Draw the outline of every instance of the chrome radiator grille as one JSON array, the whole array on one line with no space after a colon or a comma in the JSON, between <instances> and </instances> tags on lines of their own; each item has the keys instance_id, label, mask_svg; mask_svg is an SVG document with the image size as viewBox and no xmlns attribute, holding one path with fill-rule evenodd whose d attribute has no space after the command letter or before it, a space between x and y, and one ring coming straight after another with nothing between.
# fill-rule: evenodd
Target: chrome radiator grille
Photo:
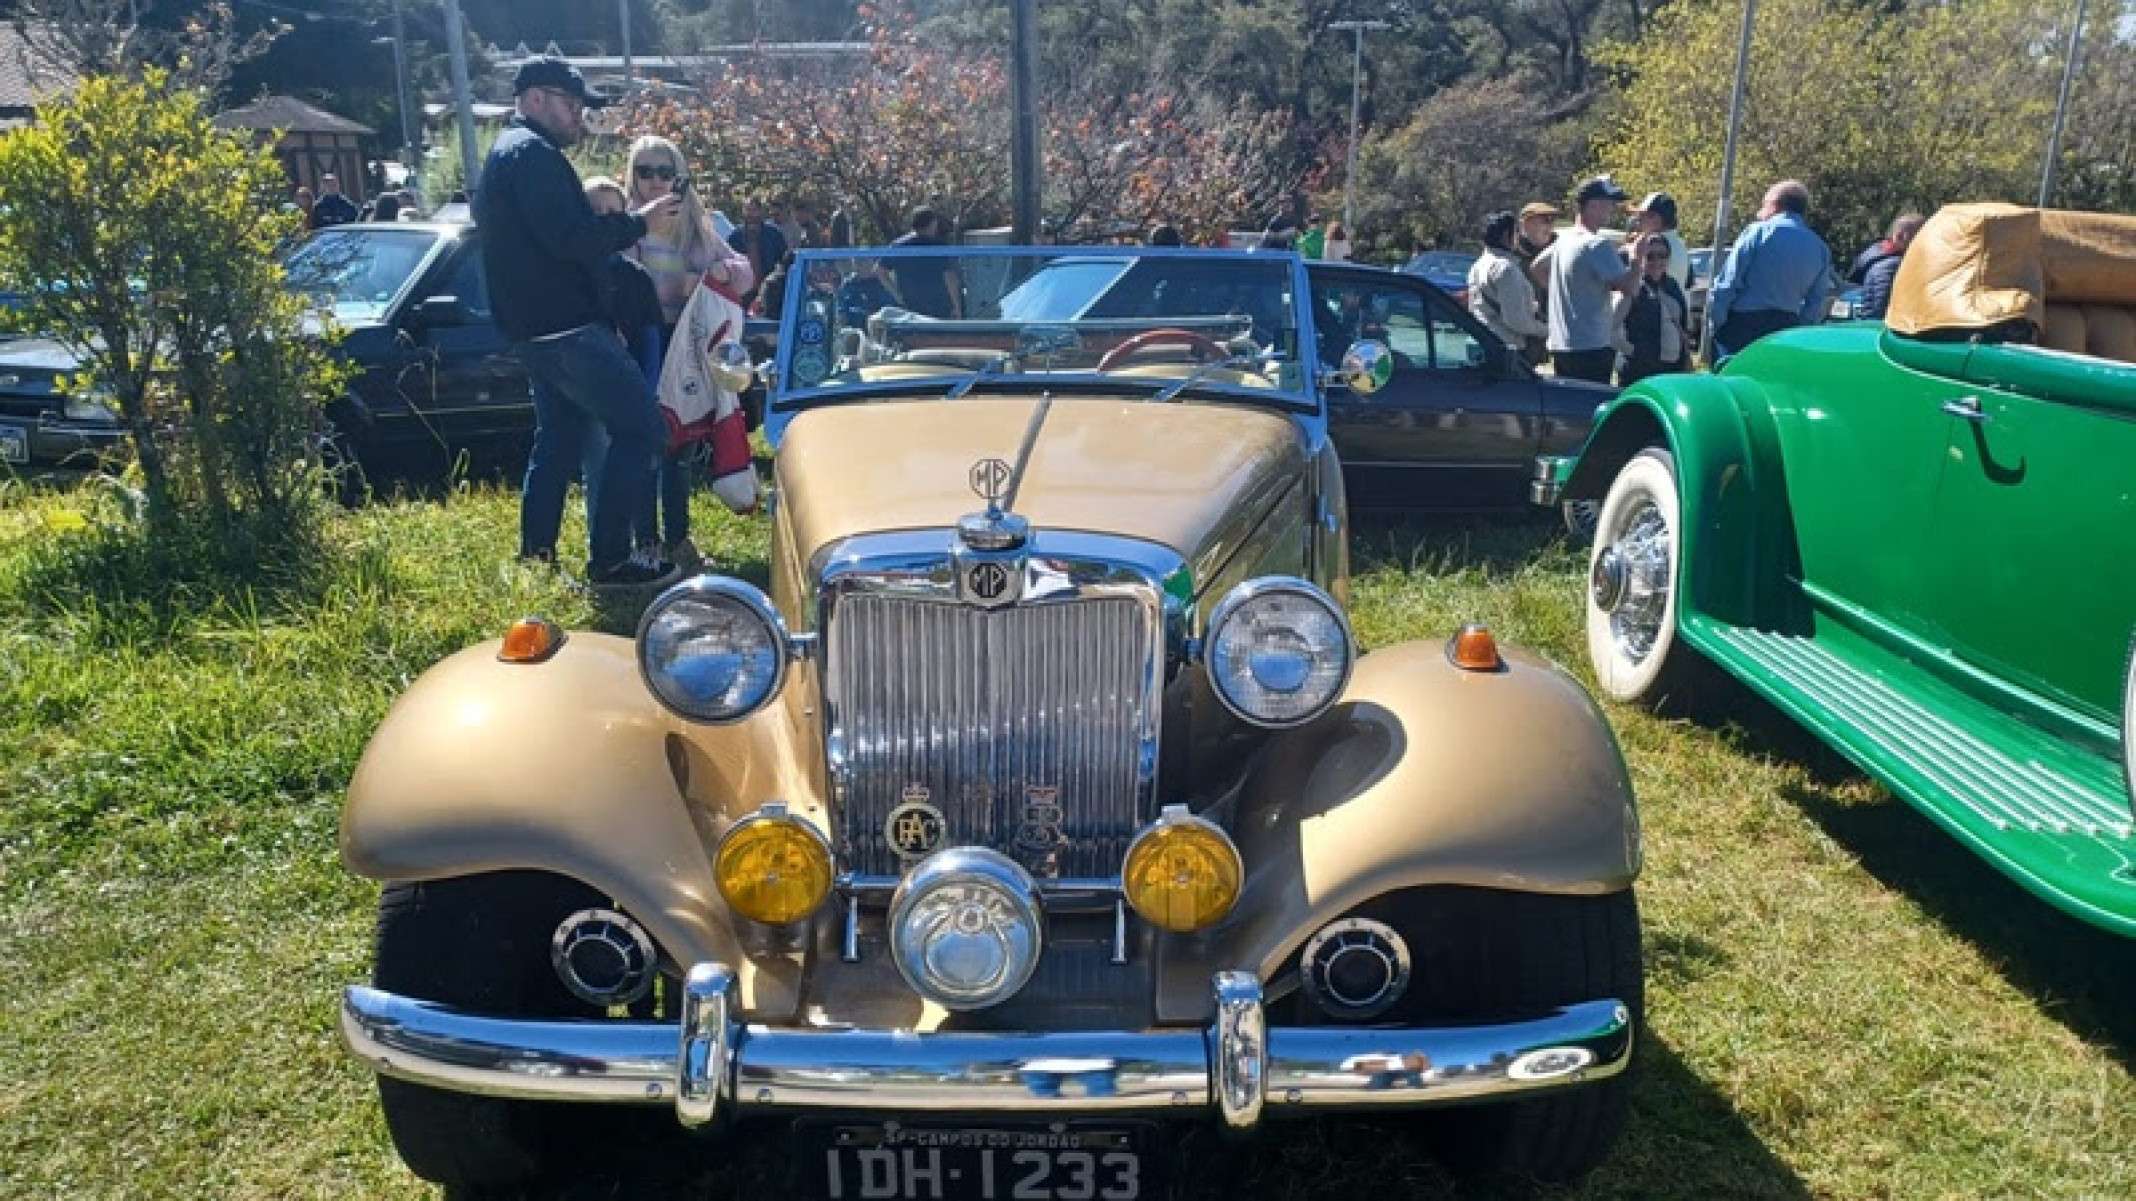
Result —
<instances>
[{"instance_id":1,"label":"chrome radiator grille","mask_svg":"<svg viewBox=\"0 0 2136 1201\"><path fill-rule=\"evenodd\" d=\"M826 627L826 681L841 868L861 876L896 876L906 864L884 833L893 808L920 799L943 814L941 845L984 845L1010 854L1043 878L1102 878L1117 875L1126 844L1142 820L1142 789L1154 768L1153 679L1158 634L1148 608L1128 596L992 609L863 592L841 598Z\"/></svg>"}]
</instances>

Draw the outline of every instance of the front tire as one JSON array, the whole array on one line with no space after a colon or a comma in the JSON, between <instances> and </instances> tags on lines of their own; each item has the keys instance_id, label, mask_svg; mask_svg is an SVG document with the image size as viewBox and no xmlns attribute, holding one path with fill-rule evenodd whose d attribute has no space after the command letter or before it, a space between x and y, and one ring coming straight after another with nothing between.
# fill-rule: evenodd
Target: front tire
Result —
<instances>
[{"instance_id":1,"label":"front tire","mask_svg":"<svg viewBox=\"0 0 2136 1201\"><path fill-rule=\"evenodd\" d=\"M1630 888L1601 896L1564 896L1467 889L1446 890L1433 922L1412 935L1412 948L1420 966L1416 1018L1431 1021L1491 1020L1575 1002L1615 996L1629 1009L1636 1040L1643 1037L1643 964L1636 896ZM1520 1100L1453 1109L1419 1118L1436 1154L1452 1171L1465 1176L1505 1176L1552 1183L1576 1181L1606 1159L1628 1116L1636 1061L1617 1076Z\"/></svg>"},{"instance_id":2,"label":"front tire","mask_svg":"<svg viewBox=\"0 0 2136 1201\"><path fill-rule=\"evenodd\" d=\"M1679 492L1673 457L1665 448L1648 448L1629 458L1613 482L1597 516L1586 597L1586 631L1590 661L1601 690L1616 700L1653 705L1689 688L1696 669L1691 651L1679 643L1677 626L1682 543Z\"/></svg>"},{"instance_id":3,"label":"front tire","mask_svg":"<svg viewBox=\"0 0 2136 1201\"><path fill-rule=\"evenodd\" d=\"M387 885L380 899L374 984L380 989L491 1015L538 1018L586 1018L604 1015L566 990L549 961L549 942L560 921L576 910L606 904L600 893L565 878L539 872L502 872L443 880ZM566 1168L606 1161L612 1148L590 1145L613 1129L617 1116L610 1107L506 1100L447 1091L381 1076L378 1082L385 1122L400 1156L414 1174L466 1195L509 1188Z\"/></svg>"}]
</instances>

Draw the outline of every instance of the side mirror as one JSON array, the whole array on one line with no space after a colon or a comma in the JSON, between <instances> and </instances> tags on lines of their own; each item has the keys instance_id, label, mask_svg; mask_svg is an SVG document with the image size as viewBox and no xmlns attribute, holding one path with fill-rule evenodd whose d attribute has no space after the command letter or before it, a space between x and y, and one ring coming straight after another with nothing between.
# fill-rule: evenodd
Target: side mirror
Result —
<instances>
[{"instance_id":1,"label":"side mirror","mask_svg":"<svg viewBox=\"0 0 2136 1201\"><path fill-rule=\"evenodd\" d=\"M473 323L466 306L455 296L435 295L422 299L416 306L411 315L411 324L419 328L436 328L462 326Z\"/></svg>"},{"instance_id":2,"label":"side mirror","mask_svg":"<svg viewBox=\"0 0 2136 1201\"><path fill-rule=\"evenodd\" d=\"M1384 388L1391 380L1395 365L1393 354L1385 344L1375 340L1365 339L1353 343L1343 356L1339 373L1340 380L1357 396L1369 396Z\"/></svg>"}]
</instances>

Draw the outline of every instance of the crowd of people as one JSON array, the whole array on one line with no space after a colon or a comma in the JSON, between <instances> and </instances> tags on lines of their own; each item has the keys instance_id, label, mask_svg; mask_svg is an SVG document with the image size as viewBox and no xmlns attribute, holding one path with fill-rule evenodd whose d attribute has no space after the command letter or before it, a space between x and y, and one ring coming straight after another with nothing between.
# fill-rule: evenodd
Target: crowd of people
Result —
<instances>
[{"instance_id":1,"label":"crowd of people","mask_svg":"<svg viewBox=\"0 0 2136 1201\"><path fill-rule=\"evenodd\" d=\"M1696 340L1691 293L1695 284L1689 251L1678 231L1677 204L1666 192L1651 192L1634 207L1616 182L1603 175L1584 182L1574 196L1570 229L1555 228L1564 211L1545 200L1489 215L1480 230L1483 250L1466 277L1471 314L1510 346L1521 347L1531 363L1548 362L1559 377L1626 386L1657 373L1691 370ZM1768 333L1824 320L1836 284L1831 251L1807 223L1809 191L1800 181L1784 180L1769 187L1755 221L1742 230L1711 280L1704 318L1711 325L1715 361L1733 355ZM1882 318L1898 267L1924 218L1910 211L1896 219L1886 236L1862 250L1845 279L1863 288L1852 318ZM1634 224L1627 236L1615 228L1627 206Z\"/></svg>"}]
</instances>

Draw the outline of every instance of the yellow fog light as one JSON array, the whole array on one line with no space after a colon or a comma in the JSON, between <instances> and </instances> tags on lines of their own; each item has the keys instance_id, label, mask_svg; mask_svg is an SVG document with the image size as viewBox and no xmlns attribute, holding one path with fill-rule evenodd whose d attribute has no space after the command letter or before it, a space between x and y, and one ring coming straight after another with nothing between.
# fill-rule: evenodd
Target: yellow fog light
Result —
<instances>
[{"instance_id":1,"label":"yellow fog light","mask_svg":"<svg viewBox=\"0 0 2136 1201\"><path fill-rule=\"evenodd\" d=\"M1123 889L1128 902L1143 919L1173 932L1188 932L1209 926L1227 914L1237 900L1243 877L1242 857L1220 826L1189 813L1184 805L1166 806L1158 820L1140 832L1129 847L1122 870Z\"/></svg>"},{"instance_id":2,"label":"yellow fog light","mask_svg":"<svg viewBox=\"0 0 2136 1201\"><path fill-rule=\"evenodd\" d=\"M775 925L797 922L815 911L827 895L832 882L832 860L828 844L812 824L789 814L784 804L771 803L734 825L721 840L715 854L715 881L721 895L734 910L753 921Z\"/></svg>"}]
</instances>

